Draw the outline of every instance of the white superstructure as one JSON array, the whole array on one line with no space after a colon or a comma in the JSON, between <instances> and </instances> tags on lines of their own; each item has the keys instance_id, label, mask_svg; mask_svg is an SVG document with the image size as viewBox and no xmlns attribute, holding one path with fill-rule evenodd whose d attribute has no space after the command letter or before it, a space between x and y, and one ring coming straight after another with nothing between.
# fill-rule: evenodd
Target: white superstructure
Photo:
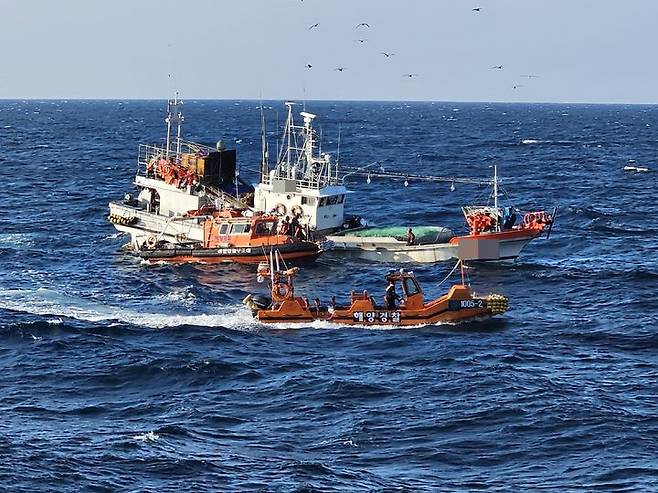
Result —
<instances>
[{"instance_id":1,"label":"white superstructure","mask_svg":"<svg viewBox=\"0 0 658 493\"><path fill-rule=\"evenodd\" d=\"M316 115L306 112L300 112L304 124L300 126L294 124L292 107L295 103L287 102L288 114L284 132L284 141L274 169L269 170L264 151L260 183L255 186L254 209L265 211L277 211L280 215L298 216L301 223L308 225L310 229L319 232L328 232L343 228L345 220L344 208L346 196L349 193L338 174L338 164L332 161L331 156L315 149L319 146L319 139L312 125Z\"/></svg>"}]
</instances>

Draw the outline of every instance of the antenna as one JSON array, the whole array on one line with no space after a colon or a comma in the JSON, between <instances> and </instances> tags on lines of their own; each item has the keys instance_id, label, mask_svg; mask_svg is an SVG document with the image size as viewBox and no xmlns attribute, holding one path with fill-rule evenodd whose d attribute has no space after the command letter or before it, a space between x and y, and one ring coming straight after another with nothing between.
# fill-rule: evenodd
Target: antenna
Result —
<instances>
[{"instance_id":1,"label":"antenna","mask_svg":"<svg viewBox=\"0 0 658 493\"><path fill-rule=\"evenodd\" d=\"M338 174L338 165L340 161L340 151L341 131L341 126L339 122L338 129L338 134L337 147L336 166L336 171Z\"/></svg>"},{"instance_id":2,"label":"antenna","mask_svg":"<svg viewBox=\"0 0 658 493\"><path fill-rule=\"evenodd\" d=\"M494 199L494 208L496 216L496 229L500 232L500 218L498 204L498 182L497 169L497 165L494 163L493 167L494 169L493 189Z\"/></svg>"},{"instance_id":3,"label":"antenna","mask_svg":"<svg viewBox=\"0 0 658 493\"><path fill-rule=\"evenodd\" d=\"M171 131L171 100L168 99L167 104L167 115L165 119L166 124L167 128L166 145L166 158L168 161L170 149Z\"/></svg>"},{"instance_id":4,"label":"antenna","mask_svg":"<svg viewBox=\"0 0 658 493\"><path fill-rule=\"evenodd\" d=\"M177 120L177 142L176 153L177 159L180 154L181 146L181 130L184 119L182 112L179 110L176 116ZM177 104L181 104L182 106L182 101L177 102ZM178 92L176 92L176 99L178 95Z\"/></svg>"},{"instance_id":5,"label":"antenna","mask_svg":"<svg viewBox=\"0 0 658 493\"><path fill-rule=\"evenodd\" d=\"M262 136L261 140L262 148L262 158L261 163L260 180L262 184L267 176L269 172L269 157L266 134L265 120L264 116L262 98L260 104L261 126Z\"/></svg>"}]
</instances>

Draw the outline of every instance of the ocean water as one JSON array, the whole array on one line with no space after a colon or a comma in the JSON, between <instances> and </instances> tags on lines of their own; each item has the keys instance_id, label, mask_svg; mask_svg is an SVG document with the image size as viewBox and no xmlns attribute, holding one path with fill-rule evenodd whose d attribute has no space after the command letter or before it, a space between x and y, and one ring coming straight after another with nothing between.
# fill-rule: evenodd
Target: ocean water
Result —
<instances>
[{"instance_id":1,"label":"ocean water","mask_svg":"<svg viewBox=\"0 0 658 493\"><path fill-rule=\"evenodd\" d=\"M473 267L468 273L476 292L500 291L510 298L511 309L504 317L482 323L394 330L331 327L327 325L267 327L254 322L240 301L248 293L265 291L250 266L146 266L119 250L126 241L107 221L107 203L131 190L138 143L157 142L164 136L164 103L131 101L0 101L0 491L259 491L263 492L446 491L655 491L658 487L658 335L657 188L658 106L627 106L308 102L305 109L318 114L325 151L335 152L340 132L340 163L344 166L371 164L406 173L485 177L497 163L510 203L528 209L560 207L552 238L533 241L514 265ZM408 183L351 177L348 210L381 225L436 224L464 230L459 206L486 199L486 190L470 185L418 182ZM219 138L237 148L242 176L254 179L260 152L258 103L247 101L185 101L185 137L213 145ZM384 290L382 276L391 266L326 257L301 271L297 290L325 300L357 289ZM439 284L452 266L439 264L414 269L429 296L439 295L448 286ZM266 106L272 156L276 148L275 125L284 123L284 104L269 101ZM630 159L655 171L635 174L621 170Z\"/></svg>"}]
</instances>

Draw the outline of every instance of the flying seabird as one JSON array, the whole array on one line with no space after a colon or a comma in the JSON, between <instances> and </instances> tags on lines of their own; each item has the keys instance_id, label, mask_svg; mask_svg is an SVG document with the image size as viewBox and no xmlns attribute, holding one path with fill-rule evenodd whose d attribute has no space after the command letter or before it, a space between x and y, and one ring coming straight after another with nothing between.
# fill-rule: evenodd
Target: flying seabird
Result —
<instances>
[{"instance_id":1,"label":"flying seabird","mask_svg":"<svg viewBox=\"0 0 658 493\"><path fill-rule=\"evenodd\" d=\"M412 73L408 74L403 74L403 78L404 77L412 78L418 76L418 74L416 73Z\"/></svg>"},{"instance_id":2,"label":"flying seabird","mask_svg":"<svg viewBox=\"0 0 658 493\"><path fill-rule=\"evenodd\" d=\"M358 24L357 23L356 28L362 27L365 27L370 28L370 25L368 23L364 22Z\"/></svg>"},{"instance_id":3,"label":"flying seabird","mask_svg":"<svg viewBox=\"0 0 658 493\"><path fill-rule=\"evenodd\" d=\"M335 70L333 71L343 72L341 71L345 70L345 67L337 67L333 69Z\"/></svg>"},{"instance_id":4,"label":"flying seabird","mask_svg":"<svg viewBox=\"0 0 658 493\"><path fill-rule=\"evenodd\" d=\"M367 41L367 39L357 39L353 41L356 42L363 44L362 43L368 42Z\"/></svg>"},{"instance_id":5,"label":"flying seabird","mask_svg":"<svg viewBox=\"0 0 658 493\"><path fill-rule=\"evenodd\" d=\"M491 69L503 70L501 69L503 69L503 65L494 65L496 66L492 66Z\"/></svg>"},{"instance_id":6,"label":"flying seabird","mask_svg":"<svg viewBox=\"0 0 658 493\"><path fill-rule=\"evenodd\" d=\"M471 10L475 12L479 12L481 11L481 7L476 7L478 8L474 8Z\"/></svg>"},{"instance_id":7,"label":"flying seabird","mask_svg":"<svg viewBox=\"0 0 658 493\"><path fill-rule=\"evenodd\" d=\"M390 58L388 57L395 55L395 53L383 52L380 53L385 56L386 58Z\"/></svg>"},{"instance_id":8,"label":"flying seabird","mask_svg":"<svg viewBox=\"0 0 658 493\"><path fill-rule=\"evenodd\" d=\"M319 23L316 23L314 24L310 26L309 26L307 30L311 30L318 27L319 25Z\"/></svg>"},{"instance_id":9,"label":"flying seabird","mask_svg":"<svg viewBox=\"0 0 658 493\"><path fill-rule=\"evenodd\" d=\"M312 67L312 65L310 64L306 64L306 68L309 69L313 68Z\"/></svg>"},{"instance_id":10,"label":"flying seabird","mask_svg":"<svg viewBox=\"0 0 658 493\"><path fill-rule=\"evenodd\" d=\"M524 86L520 84L517 84L513 86L513 89L518 89L516 88L524 87Z\"/></svg>"},{"instance_id":11,"label":"flying seabird","mask_svg":"<svg viewBox=\"0 0 658 493\"><path fill-rule=\"evenodd\" d=\"M538 78L540 76L536 75L528 74L530 75L520 75L520 77L524 77L530 79L534 78Z\"/></svg>"}]
</instances>

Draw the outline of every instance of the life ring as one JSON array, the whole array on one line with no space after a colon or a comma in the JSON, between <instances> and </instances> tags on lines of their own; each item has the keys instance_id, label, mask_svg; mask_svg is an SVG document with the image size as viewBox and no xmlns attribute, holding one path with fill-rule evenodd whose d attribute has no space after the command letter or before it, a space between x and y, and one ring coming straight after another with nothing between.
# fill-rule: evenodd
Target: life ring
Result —
<instances>
[{"instance_id":1,"label":"life ring","mask_svg":"<svg viewBox=\"0 0 658 493\"><path fill-rule=\"evenodd\" d=\"M288 297L290 291L290 287L286 284L282 283L278 283L274 285L272 292L274 298L278 300L282 300Z\"/></svg>"},{"instance_id":2,"label":"life ring","mask_svg":"<svg viewBox=\"0 0 658 493\"><path fill-rule=\"evenodd\" d=\"M280 203L275 206L275 208L276 212L282 216L286 214L287 210L286 206L282 203Z\"/></svg>"},{"instance_id":3,"label":"life ring","mask_svg":"<svg viewBox=\"0 0 658 493\"><path fill-rule=\"evenodd\" d=\"M146 240L146 246L150 248L155 248L156 244L157 244L157 240L154 235L150 235Z\"/></svg>"},{"instance_id":4,"label":"life ring","mask_svg":"<svg viewBox=\"0 0 658 493\"><path fill-rule=\"evenodd\" d=\"M526 213L524 217L524 223L526 224L530 224L535 221L535 214L533 213Z\"/></svg>"},{"instance_id":5,"label":"life ring","mask_svg":"<svg viewBox=\"0 0 658 493\"><path fill-rule=\"evenodd\" d=\"M303 214L303 210L301 206L297 205L295 205L295 206L291 208L291 214L295 215L293 216L301 217Z\"/></svg>"},{"instance_id":6,"label":"life ring","mask_svg":"<svg viewBox=\"0 0 658 493\"><path fill-rule=\"evenodd\" d=\"M176 240L180 242L187 240L187 235L184 233L180 233L176 235Z\"/></svg>"}]
</instances>

